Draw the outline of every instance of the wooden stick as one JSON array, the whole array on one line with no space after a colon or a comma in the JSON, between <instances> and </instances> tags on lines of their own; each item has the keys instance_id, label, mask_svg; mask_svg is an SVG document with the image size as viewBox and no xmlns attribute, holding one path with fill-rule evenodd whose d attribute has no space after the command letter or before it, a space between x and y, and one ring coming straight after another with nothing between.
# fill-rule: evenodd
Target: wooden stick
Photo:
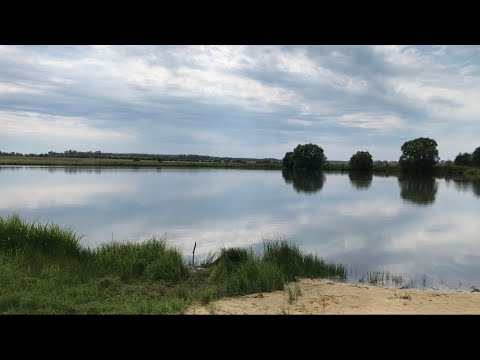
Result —
<instances>
[{"instance_id":1,"label":"wooden stick","mask_svg":"<svg viewBox=\"0 0 480 360\"><path fill-rule=\"evenodd\" d=\"M196 241L193 249L193 253L192 251L193 255L193 259L192 260L193 266L195 266L194 260L194 256L196 245Z\"/></svg>"}]
</instances>

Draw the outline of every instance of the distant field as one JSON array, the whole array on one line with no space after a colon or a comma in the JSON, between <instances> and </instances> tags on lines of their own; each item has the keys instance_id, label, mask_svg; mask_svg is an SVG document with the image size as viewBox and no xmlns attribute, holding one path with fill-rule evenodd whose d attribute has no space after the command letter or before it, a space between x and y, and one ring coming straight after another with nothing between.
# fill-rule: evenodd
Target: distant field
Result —
<instances>
[{"instance_id":1,"label":"distant field","mask_svg":"<svg viewBox=\"0 0 480 360\"><path fill-rule=\"evenodd\" d=\"M0 157L0 165L32 165L55 166L102 166L125 167L154 167L158 168L165 167L181 167L224 168L257 169L281 169L282 163L265 163L247 162L243 163L231 162L201 162L179 161L168 161L144 160L122 159L109 159L87 158L77 158L39 157Z\"/></svg>"}]
</instances>

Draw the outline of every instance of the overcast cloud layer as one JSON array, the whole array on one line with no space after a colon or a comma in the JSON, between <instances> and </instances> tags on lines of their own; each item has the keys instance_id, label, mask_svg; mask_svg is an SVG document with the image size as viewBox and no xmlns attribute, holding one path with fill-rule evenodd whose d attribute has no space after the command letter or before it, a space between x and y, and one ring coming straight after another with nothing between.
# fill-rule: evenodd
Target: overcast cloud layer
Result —
<instances>
[{"instance_id":1,"label":"overcast cloud layer","mask_svg":"<svg viewBox=\"0 0 480 360\"><path fill-rule=\"evenodd\" d=\"M322 146L329 160L347 160L356 150L368 150L376 160L398 160L401 145L406 141L420 136L433 138L438 142L441 159L452 159L460 152L470 152L480 145L480 47L476 46L0 46L0 151L35 153L73 149L85 151L196 154L219 156L281 158L298 144L312 142Z\"/></svg>"}]
</instances>

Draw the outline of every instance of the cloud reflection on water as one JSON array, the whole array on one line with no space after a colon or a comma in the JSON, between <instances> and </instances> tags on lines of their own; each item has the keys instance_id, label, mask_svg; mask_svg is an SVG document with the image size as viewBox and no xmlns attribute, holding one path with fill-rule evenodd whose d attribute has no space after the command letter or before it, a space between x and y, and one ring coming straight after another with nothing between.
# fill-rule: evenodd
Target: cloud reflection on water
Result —
<instances>
[{"instance_id":1,"label":"cloud reflection on water","mask_svg":"<svg viewBox=\"0 0 480 360\"><path fill-rule=\"evenodd\" d=\"M193 244L197 242L197 254L203 254L230 246L261 248L262 238L284 236L299 245L301 249L331 260L341 262L353 268L366 270L385 269L394 272L411 275L428 274L429 278L452 283L459 281L478 285L480 274L480 244L477 236L480 232L480 224L476 219L480 206L477 196L464 196L475 192L476 185L463 183L450 186L444 180L373 177L366 192L358 188L347 175L322 173L320 190L311 192L307 196L292 190L293 178L286 182L286 175L276 171L220 170L198 170L185 172L180 169L168 169L160 171L106 171L99 174L50 172L26 169L11 171L3 170L0 180L0 216L7 216L15 210L28 219L40 218L71 226L80 234L84 234L83 244L91 246L114 239L120 241L141 241L149 236L167 234L167 239L172 245L179 246L186 256L190 255ZM307 183L306 190L319 186L317 179L298 183Z\"/></svg>"}]
</instances>

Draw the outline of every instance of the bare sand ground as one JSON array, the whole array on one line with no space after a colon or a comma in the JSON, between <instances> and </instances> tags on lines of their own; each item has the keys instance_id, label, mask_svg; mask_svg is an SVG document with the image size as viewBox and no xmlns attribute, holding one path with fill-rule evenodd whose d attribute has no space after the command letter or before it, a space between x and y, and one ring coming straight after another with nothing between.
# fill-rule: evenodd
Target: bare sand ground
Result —
<instances>
[{"instance_id":1,"label":"bare sand ground","mask_svg":"<svg viewBox=\"0 0 480 360\"><path fill-rule=\"evenodd\" d=\"M222 299L211 303L205 306L196 305L189 308L186 314L312 314L480 314L480 293L474 293L462 291L444 291L409 289L397 289L341 283L336 283L323 279L302 279L296 282L287 284L284 291L277 291L270 293L254 294ZM301 294L294 302L289 302L288 287L294 292L296 285L300 288Z\"/></svg>"}]
</instances>

